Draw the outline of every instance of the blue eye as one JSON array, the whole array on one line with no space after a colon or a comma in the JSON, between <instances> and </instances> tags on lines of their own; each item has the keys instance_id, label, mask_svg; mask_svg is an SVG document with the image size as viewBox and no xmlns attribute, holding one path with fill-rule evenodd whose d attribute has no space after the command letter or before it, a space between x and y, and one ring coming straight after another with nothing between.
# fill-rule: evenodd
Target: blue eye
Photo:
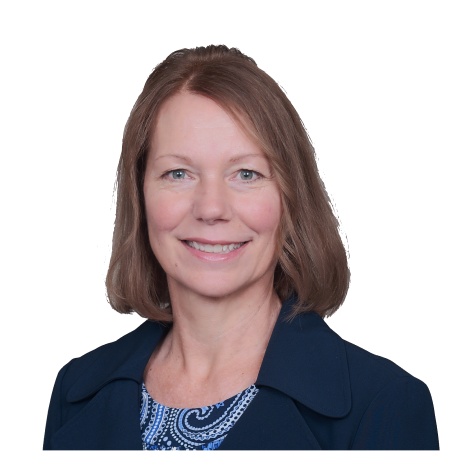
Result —
<instances>
[{"instance_id":1,"label":"blue eye","mask_svg":"<svg viewBox=\"0 0 451 451\"><path fill-rule=\"evenodd\" d=\"M251 181L253 177L254 171L245 169L244 169L240 171L240 175L241 179L247 181Z\"/></svg>"},{"instance_id":2,"label":"blue eye","mask_svg":"<svg viewBox=\"0 0 451 451\"><path fill-rule=\"evenodd\" d=\"M248 169L241 169L240 172L249 173L247 174L251 174L256 171L252 171ZM252 182L256 180L254 180L243 180L246 182Z\"/></svg>"},{"instance_id":3,"label":"blue eye","mask_svg":"<svg viewBox=\"0 0 451 451\"><path fill-rule=\"evenodd\" d=\"M169 177L169 181L173 182L181 180L184 180L185 177L177 178L178 177L176 174L184 173L187 171L184 169L173 169L173 170L165 172L163 175L163 179L164 178L168 177L169 173L174 175L174 177ZM245 183L252 183L257 181L261 179L262 175L258 172L250 169L241 169L237 172L242 172L246 173L250 175L255 174L258 176L251 180L246 180L242 178L240 179ZM244 177L248 177L250 176L246 176Z\"/></svg>"},{"instance_id":4,"label":"blue eye","mask_svg":"<svg viewBox=\"0 0 451 451\"><path fill-rule=\"evenodd\" d=\"M177 172L179 173L182 172L186 172L182 169L175 169L175 170L167 172L168 175L170 172L178 173ZM179 179L177 178L174 180L181 180L183 179Z\"/></svg>"}]
</instances>

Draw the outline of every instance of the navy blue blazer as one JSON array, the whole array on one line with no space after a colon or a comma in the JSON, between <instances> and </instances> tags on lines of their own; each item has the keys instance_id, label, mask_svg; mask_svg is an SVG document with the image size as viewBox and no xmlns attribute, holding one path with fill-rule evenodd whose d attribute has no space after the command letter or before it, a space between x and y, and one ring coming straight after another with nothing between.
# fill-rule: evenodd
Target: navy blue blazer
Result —
<instances>
[{"instance_id":1,"label":"navy blue blazer","mask_svg":"<svg viewBox=\"0 0 451 451\"><path fill-rule=\"evenodd\" d=\"M314 312L296 317L290 324L284 320L291 307L293 298L284 302L267 348L256 383L260 391L221 444L221 449L438 449L438 437L432 400L427 386L387 359L372 354L342 339ZM145 367L165 328L157 323L146 320L141 326L118 340L71 361L61 369L57 377L50 403L44 439L44 449L142 449L139 415L140 409L140 388Z\"/></svg>"}]
</instances>

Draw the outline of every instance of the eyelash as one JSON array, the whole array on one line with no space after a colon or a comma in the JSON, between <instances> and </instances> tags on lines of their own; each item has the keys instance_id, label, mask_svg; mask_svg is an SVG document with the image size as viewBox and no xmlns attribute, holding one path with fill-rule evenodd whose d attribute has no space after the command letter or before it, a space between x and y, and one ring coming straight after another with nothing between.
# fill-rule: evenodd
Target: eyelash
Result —
<instances>
[{"instance_id":1,"label":"eyelash","mask_svg":"<svg viewBox=\"0 0 451 451\"><path fill-rule=\"evenodd\" d=\"M264 176L258 172L254 170L244 169L240 169L237 173L244 171L250 172L254 173L257 177L247 181L242 179L243 182L247 184L252 183L258 180L259 180ZM187 171L183 169L179 168L178 169L170 170L162 174L163 179L164 178L168 176L170 174L177 171L182 171L186 173ZM171 178L171 181L175 182L184 179L175 179Z\"/></svg>"}]
</instances>

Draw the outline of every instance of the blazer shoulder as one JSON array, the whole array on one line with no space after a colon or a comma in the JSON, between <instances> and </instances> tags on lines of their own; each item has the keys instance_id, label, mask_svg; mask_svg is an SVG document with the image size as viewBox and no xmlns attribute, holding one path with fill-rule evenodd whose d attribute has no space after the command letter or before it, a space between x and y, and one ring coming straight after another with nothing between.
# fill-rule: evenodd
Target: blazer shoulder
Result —
<instances>
[{"instance_id":1,"label":"blazer shoulder","mask_svg":"<svg viewBox=\"0 0 451 451\"><path fill-rule=\"evenodd\" d=\"M401 377L411 376L412 375L392 361L388 359L370 352L356 345L345 340L343 340L345 347L350 371L353 371L366 374L369 373L376 374L381 378L387 379L387 381Z\"/></svg>"},{"instance_id":2,"label":"blazer shoulder","mask_svg":"<svg viewBox=\"0 0 451 451\"><path fill-rule=\"evenodd\" d=\"M439 449L439 443L433 402L428 388L425 383L402 370L407 375L403 376L398 372L398 377L389 382L378 392L365 411L360 421L351 449ZM393 362L389 362L398 368Z\"/></svg>"},{"instance_id":3,"label":"blazer shoulder","mask_svg":"<svg viewBox=\"0 0 451 451\"><path fill-rule=\"evenodd\" d=\"M404 378L410 379L415 386L418 383L426 385L424 382L417 378L393 361L387 358L369 351L348 341L343 339L345 347L348 363L349 373L351 381L351 386L364 386L371 391L380 390L387 385Z\"/></svg>"},{"instance_id":4,"label":"blazer shoulder","mask_svg":"<svg viewBox=\"0 0 451 451\"><path fill-rule=\"evenodd\" d=\"M139 327L116 340L101 346L73 360L65 367L64 376L61 382L61 393L66 393L68 401L75 402L93 394L109 381L120 378L127 378L138 380L142 377L142 369L162 335L165 328L161 324L146 320Z\"/></svg>"}]
</instances>

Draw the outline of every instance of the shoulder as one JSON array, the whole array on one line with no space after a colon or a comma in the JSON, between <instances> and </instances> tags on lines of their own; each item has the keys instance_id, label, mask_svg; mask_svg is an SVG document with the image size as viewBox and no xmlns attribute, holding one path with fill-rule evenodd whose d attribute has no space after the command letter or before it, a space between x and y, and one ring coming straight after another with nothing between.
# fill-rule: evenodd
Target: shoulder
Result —
<instances>
[{"instance_id":1,"label":"shoulder","mask_svg":"<svg viewBox=\"0 0 451 451\"><path fill-rule=\"evenodd\" d=\"M350 416L355 418L352 448L359 449L370 446L377 449L438 449L438 437L433 403L429 389L425 383L412 375L391 360L371 353L353 344L343 340L347 357L352 400L352 407Z\"/></svg>"},{"instance_id":2,"label":"shoulder","mask_svg":"<svg viewBox=\"0 0 451 451\"><path fill-rule=\"evenodd\" d=\"M426 384L422 381L409 373L391 360L371 353L354 344L343 340L346 352L350 384L353 401L353 408L363 412L376 400L380 401L385 398L393 406L396 399L400 400L402 398L406 401L409 397L411 402L415 403L425 399L430 400L430 393Z\"/></svg>"},{"instance_id":3,"label":"shoulder","mask_svg":"<svg viewBox=\"0 0 451 451\"><path fill-rule=\"evenodd\" d=\"M138 435L128 433L136 427L132 412L139 412L139 385L142 380L143 371L152 352L166 328L154 322L145 321L141 326L113 342L99 347L79 357L72 360L59 371L53 390L48 411L44 441L44 449L137 449L141 444ZM113 425L121 423L124 430Z\"/></svg>"},{"instance_id":4,"label":"shoulder","mask_svg":"<svg viewBox=\"0 0 451 451\"><path fill-rule=\"evenodd\" d=\"M403 378L408 378L415 379L412 375L392 361L386 358L374 354L358 346L340 338L344 344L348 366L351 386L355 389L361 387L367 391L373 392L378 390L388 383Z\"/></svg>"},{"instance_id":5,"label":"shoulder","mask_svg":"<svg viewBox=\"0 0 451 451\"><path fill-rule=\"evenodd\" d=\"M93 394L103 385L112 380L121 378L128 379L140 380L145 366L152 352L165 330L163 326L155 322L145 321L139 327L115 341L101 346L79 357L73 359L60 370L57 379L60 383L61 393L67 394L67 399L73 402L87 397Z\"/></svg>"},{"instance_id":6,"label":"shoulder","mask_svg":"<svg viewBox=\"0 0 451 451\"><path fill-rule=\"evenodd\" d=\"M358 391L361 387L367 393L375 393L388 386L396 386L402 384L407 384L420 390L427 390L426 384L422 381L409 373L391 360L372 353L352 343L342 340L345 346L349 371L350 381L354 391Z\"/></svg>"}]
</instances>

